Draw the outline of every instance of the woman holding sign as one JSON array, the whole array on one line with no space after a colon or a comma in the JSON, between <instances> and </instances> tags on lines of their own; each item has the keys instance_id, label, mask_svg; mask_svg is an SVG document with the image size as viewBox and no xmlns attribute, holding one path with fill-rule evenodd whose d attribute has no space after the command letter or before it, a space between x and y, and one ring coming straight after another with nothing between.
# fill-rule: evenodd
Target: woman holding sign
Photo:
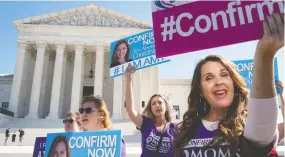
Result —
<instances>
[{"instance_id":1,"label":"woman holding sign","mask_svg":"<svg viewBox=\"0 0 285 157\"><path fill-rule=\"evenodd\" d=\"M84 129L88 130L86 131L105 130L110 130L112 125L110 117L109 112L106 105L104 100L100 97L99 96L95 97L84 97L84 98L81 103L81 107L79 110L80 114L82 114L82 122ZM121 146L121 157L125 157L126 155L126 149L124 141L122 139Z\"/></svg>"},{"instance_id":2,"label":"woman holding sign","mask_svg":"<svg viewBox=\"0 0 285 157\"><path fill-rule=\"evenodd\" d=\"M279 14L274 14L263 22L264 34L262 39L258 41L254 59L254 67L253 82L249 99L247 96L248 93L245 82L235 69L231 62L219 56L209 56L199 62L196 67L191 85L191 91L188 98L188 110L184 115L183 120L178 126L178 131L175 137L174 148L175 156L183 157L196 156L226 156L249 157L274 157L278 156L274 148L278 140L277 121L277 115L278 109L276 91L273 74L273 60L274 56L279 49L284 46L284 24L283 17Z\"/></svg>"},{"instance_id":3,"label":"woman holding sign","mask_svg":"<svg viewBox=\"0 0 285 157\"><path fill-rule=\"evenodd\" d=\"M124 40L120 40L120 42L119 40L115 46L113 53L112 60L110 67L110 68L126 63L130 61L133 61L129 59L130 55L130 46L128 42L129 41Z\"/></svg>"},{"instance_id":4,"label":"woman holding sign","mask_svg":"<svg viewBox=\"0 0 285 157\"><path fill-rule=\"evenodd\" d=\"M167 100L163 96L158 94L154 94L149 100L145 109L142 115L136 111L133 102L132 79L132 75L135 71L135 66L129 66L126 70L125 77L126 75L126 109L130 118L132 121L142 133L142 152L141 157L173 157L173 134L175 126L174 123L171 123L171 109L169 104Z\"/></svg>"}]
</instances>

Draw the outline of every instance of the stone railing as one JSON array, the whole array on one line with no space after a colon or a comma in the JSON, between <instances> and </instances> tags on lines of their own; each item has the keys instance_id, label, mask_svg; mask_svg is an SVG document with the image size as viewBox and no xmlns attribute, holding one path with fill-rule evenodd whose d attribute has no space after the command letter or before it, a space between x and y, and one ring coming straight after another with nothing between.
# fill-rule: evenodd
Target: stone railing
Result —
<instances>
[{"instance_id":1,"label":"stone railing","mask_svg":"<svg viewBox=\"0 0 285 157\"><path fill-rule=\"evenodd\" d=\"M0 108L0 114L3 114L7 116L14 117L14 113L8 110L7 110Z\"/></svg>"}]
</instances>

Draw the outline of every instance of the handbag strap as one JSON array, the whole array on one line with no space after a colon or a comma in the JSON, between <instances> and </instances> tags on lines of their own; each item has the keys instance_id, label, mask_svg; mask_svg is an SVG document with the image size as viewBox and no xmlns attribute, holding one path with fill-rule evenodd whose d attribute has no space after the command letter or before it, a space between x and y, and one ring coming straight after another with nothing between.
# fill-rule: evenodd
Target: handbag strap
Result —
<instances>
[{"instance_id":1,"label":"handbag strap","mask_svg":"<svg viewBox=\"0 0 285 157\"><path fill-rule=\"evenodd\" d=\"M163 136L162 135L165 131L167 127L166 128L167 122L164 126L163 130L161 132L159 142L156 148L155 156L157 156L162 143L162 140Z\"/></svg>"}]
</instances>

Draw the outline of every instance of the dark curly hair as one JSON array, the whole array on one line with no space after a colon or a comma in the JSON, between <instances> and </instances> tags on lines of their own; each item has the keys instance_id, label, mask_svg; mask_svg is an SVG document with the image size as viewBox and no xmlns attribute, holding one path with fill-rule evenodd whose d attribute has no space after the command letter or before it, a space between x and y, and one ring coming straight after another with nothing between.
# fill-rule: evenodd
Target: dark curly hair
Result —
<instances>
[{"instance_id":1,"label":"dark curly hair","mask_svg":"<svg viewBox=\"0 0 285 157\"><path fill-rule=\"evenodd\" d=\"M191 89L190 93L188 97L188 109L183 116L183 121L177 125L177 132L174 139L174 148L175 156L181 156L182 150L192 138L196 135L198 126L201 122L202 118L208 114L210 110L210 106L206 100L201 96L201 69L204 64L208 62L217 62L223 65L228 71L234 83L234 97L231 105L228 109L226 113L219 123L219 128L215 136L208 146L217 145L224 141L230 142L231 147L235 148L238 144L238 138L243 132L247 115L247 107L248 97L247 99L248 92L245 81L238 73L235 69L234 64L227 60L222 57L214 55L210 55L205 58L198 63L196 67L194 72L193 77L191 84Z\"/></svg>"}]
</instances>

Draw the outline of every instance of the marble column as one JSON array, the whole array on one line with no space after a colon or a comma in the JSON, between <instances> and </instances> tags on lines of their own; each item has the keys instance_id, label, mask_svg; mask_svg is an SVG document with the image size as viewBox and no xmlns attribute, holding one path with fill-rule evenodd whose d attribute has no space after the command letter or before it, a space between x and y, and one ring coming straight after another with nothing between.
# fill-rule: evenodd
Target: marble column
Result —
<instances>
[{"instance_id":1,"label":"marble column","mask_svg":"<svg viewBox=\"0 0 285 157\"><path fill-rule=\"evenodd\" d=\"M65 98L65 94L67 90L66 86L67 76L67 70L66 70L68 66L67 59L68 54L67 53L69 52L64 52L63 59L63 65L62 72L61 83L60 94L59 105L58 114L59 118L65 118L69 111L69 107L70 103L69 103L66 105L64 105L65 101L64 103ZM68 107L68 110L65 109ZM71 73L72 75L72 72ZM70 101L70 98L69 99Z\"/></svg>"},{"instance_id":2,"label":"marble column","mask_svg":"<svg viewBox=\"0 0 285 157\"><path fill-rule=\"evenodd\" d=\"M34 71L32 87L30 103L29 110L29 112L26 118L38 118L38 111L40 95L41 85L42 77L43 65L44 61L45 51L47 44L46 42L38 42L36 43L37 47L37 53L35 67Z\"/></svg>"},{"instance_id":3,"label":"marble column","mask_svg":"<svg viewBox=\"0 0 285 157\"><path fill-rule=\"evenodd\" d=\"M46 110L45 107L49 106L50 99L50 95L49 97L51 90L50 85L48 84L52 78L53 77L48 77L50 72L51 73L54 72L49 69L49 63L50 57L52 53L49 49L46 49L45 55L44 57L42 74L41 87L40 92L39 107L38 114L39 118L44 118L48 115L49 107Z\"/></svg>"},{"instance_id":4,"label":"marble column","mask_svg":"<svg viewBox=\"0 0 285 157\"><path fill-rule=\"evenodd\" d=\"M95 70L94 87L94 94L92 95L96 96L98 95L103 96L103 88L104 72L104 45L97 44L99 45L95 45L96 49L96 57Z\"/></svg>"},{"instance_id":5,"label":"marble column","mask_svg":"<svg viewBox=\"0 0 285 157\"><path fill-rule=\"evenodd\" d=\"M121 111L122 103L122 76L118 76L120 77L115 77L114 79L113 96L113 110L112 119L122 119Z\"/></svg>"},{"instance_id":6,"label":"marble column","mask_svg":"<svg viewBox=\"0 0 285 157\"><path fill-rule=\"evenodd\" d=\"M59 106L60 98L61 92L60 94L61 88L62 77L63 67L63 62L64 56L65 44L63 43L57 43L56 46L56 53L55 66L53 78L52 89L50 105L49 114L47 118L59 118L58 112L59 110Z\"/></svg>"},{"instance_id":7,"label":"marble column","mask_svg":"<svg viewBox=\"0 0 285 157\"><path fill-rule=\"evenodd\" d=\"M73 73L72 91L71 98L71 103L70 112L77 112L79 108L80 103L82 96L82 81L83 77L82 76L84 72L83 69L83 54L84 44L82 43L76 43L75 46L75 57Z\"/></svg>"},{"instance_id":8,"label":"marble column","mask_svg":"<svg viewBox=\"0 0 285 157\"><path fill-rule=\"evenodd\" d=\"M23 74L24 68L24 62L26 51L26 41L20 40L18 40L18 51L15 68L14 73L12 86L10 100L9 110L13 112L14 112L14 117L18 117L18 108L20 96L21 87Z\"/></svg>"},{"instance_id":9,"label":"marble column","mask_svg":"<svg viewBox=\"0 0 285 157\"><path fill-rule=\"evenodd\" d=\"M30 73L33 71L34 64L35 58L33 61L33 56L32 56L35 52L36 51L32 50L31 45L27 45L27 47L24 61L24 65L23 70L21 87L19 96L20 96L18 103L19 104L18 109L17 116L15 117L22 118L27 115L28 111L29 103L30 102L29 100L31 92L32 78L33 74Z\"/></svg>"},{"instance_id":10,"label":"marble column","mask_svg":"<svg viewBox=\"0 0 285 157\"><path fill-rule=\"evenodd\" d=\"M64 98L63 104L64 112L63 116L65 116L69 113L71 106L70 107L71 103L72 86L73 78L74 62L74 58L75 56L73 52L67 52L66 65L66 76L65 85L64 85L66 89L65 90L63 98Z\"/></svg>"}]
</instances>

